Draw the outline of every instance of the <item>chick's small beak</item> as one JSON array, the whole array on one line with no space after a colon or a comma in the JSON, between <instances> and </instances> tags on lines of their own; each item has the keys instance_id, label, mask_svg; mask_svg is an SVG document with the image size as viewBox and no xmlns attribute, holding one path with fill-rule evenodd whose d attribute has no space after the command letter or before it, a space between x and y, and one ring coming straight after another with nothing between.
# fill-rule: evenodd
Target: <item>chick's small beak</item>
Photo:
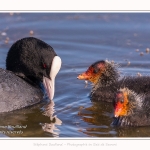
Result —
<instances>
[{"instance_id":1,"label":"chick's small beak","mask_svg":"<svg viewBox=\"0 0 150 150\"><path fill-rule=\"evenodd\" d=\"M88 76L86 73L86 72L83 73L77 76L77 79L82 80L88 80L89 77Z\"/></svg>"},{"instance_id":2,"label":"chick's small beak","mask_svg":"<svg viewBox=\"0 0 150 150\"><path fill-rule=\"evenodd\" d=\"M122 104L119 102L118 102L115 107L114 115L115 117L119 117L122 113L123 109L122 111Z\"/></svg>"},{"instance_id":3,"label":"chick's small beak","mask_svg":"<svg viewBox=\"0 0 150 150\"><path fill-rule=\"evenodd\" d=\"M59 56L55 56L52 62L50 74L49 77L50 75L50 79L46 77L43 76L43 83L46 90L48 96L50 100L53 100L55 91L55 78L61 67L61 60Z\"/></svg>"}]
</instances>

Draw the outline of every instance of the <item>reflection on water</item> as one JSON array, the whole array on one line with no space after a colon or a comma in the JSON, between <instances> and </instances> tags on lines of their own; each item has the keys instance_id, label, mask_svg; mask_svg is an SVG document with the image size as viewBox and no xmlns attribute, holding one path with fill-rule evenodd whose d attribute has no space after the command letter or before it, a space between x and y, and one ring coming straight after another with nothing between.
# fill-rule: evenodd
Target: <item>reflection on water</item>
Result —
<instances>
[{"instance_id":1,"label":"reflection on water","mask_svg":"<svg viewBox=\"0 0 150 150\"><path fill-rule=\"evenodd\" d=\"M43 100L43 102L29 107L18 110L11 112L0 114L0 135L1 137L5 136L12 137L37 137L38 134L41 138L42 136L40 135L51 137L59 137L59 132L60 132L57 126L59 126L63 123L62 122L55 114L54 116L55 110L54 105L54 101L52 101L48 102L47 100ZM48 132L51 134L46 134Z\"/></svg>"},{"instance_id":2,"label":"reflection on water","mask_svg":"<svg viewBox=\"0 0 150 150\"><path fill-rule=\"evenodd\" d=\"M78 130L78 131L83 133L89 137L149 137L150 133L150 128L149 126L145 127L119 127L111 126L111 124L113 120L113 108L111 103L103 102L96 102L92 103L92 106L88 107L83 107L79 109L78 114L82 119L82 121L86 122L89 125L84 126L82 129Z\"/></svg>"},{"instance_id":3,"label":"reflection on water","mask_svg":"<svg viewBox=\"0 0 150 150\"><path fill-rule=\"evenodd\" d=\"M112 105L111 103L103 102L92 102L93 105L89 107L80 109L78 113L79 116L81 116L83 121L90 125L90 127L87 126L83 131L79 130L82 132L85 132L83 133L93 137L100 137L115 136L116 132L114 131L110 131L110 127L109 124L111 124L113 118L113 112ZM107 124L109 125L106 125Z\"/></svg>"},{"instance_id":4,"label":"reflection on water","mask_svg":"<svg viewBox=\"0 0 150 150\"><path fill-rule=\"evenodd\" d=\"M55 126L57 125L61 125L62 123L62 122L59 118L58 119L56 115L54 115L55 110L54 107L55 105L53 100L52 100L42 108L44 112L43 111L43 115L49 117L49 123L41 123L43 131L51 133L58 137L59 137L59 129Z\"/></svg>"}]
</instances>

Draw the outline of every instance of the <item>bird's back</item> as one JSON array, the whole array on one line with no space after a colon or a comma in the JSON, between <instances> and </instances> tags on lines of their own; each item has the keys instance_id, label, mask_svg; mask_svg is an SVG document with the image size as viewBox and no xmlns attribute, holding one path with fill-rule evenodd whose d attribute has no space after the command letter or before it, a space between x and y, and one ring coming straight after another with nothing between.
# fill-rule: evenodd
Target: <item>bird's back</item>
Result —
<instances>
[{"instance_id":1,"label":"bird's back","mask_svg":"<svg viewBox=\"0 0 150 150\"><path fill-rule=\"evenodd\" d=\"M129 77L125 77L118 82L118 88L125 88L125 87L137 93L138 94L146 93L146 94L150 93L150 76L139 76L141 77L127 76Z\"/></svg>"},{"instance_id":2,"label":"bird's back","mask_svg":"<svg viewBox=\"0 0 150 150\"><path fill-rule=\"evenodd\" d=\"M33 86L29 84L22 79L15 75L13 72L6 70L0 68L0 113L2 112L6 112L18 109L35 104L41 101L43 97L43 95L41 91L38 87Z\"/></svg>"}]
</instances>

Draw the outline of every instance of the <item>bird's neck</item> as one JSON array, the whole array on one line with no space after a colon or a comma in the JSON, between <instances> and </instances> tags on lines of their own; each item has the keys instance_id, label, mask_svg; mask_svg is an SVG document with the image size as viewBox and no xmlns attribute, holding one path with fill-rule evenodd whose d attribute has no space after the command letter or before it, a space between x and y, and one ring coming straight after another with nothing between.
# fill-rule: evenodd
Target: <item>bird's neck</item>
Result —
<instances>
[{"instance_id":1,"label":"bird's neck","mask_svg":"<svg viewBox=\"0 0 150 150\"><path fill-rule=\"evenodd\" d=\"M39 84L40 80L39 80L34 77L30 76L26 76L22 73L15 73L15 75L16 75L24 80L28 83L33 86L37 86L38 88Z\"/></svg>"},{"instance_id":2,"label":"bird's neck","mask_svg":"<svg viewBox=\"0 0 150 150\"><path fill-rule=\"evenodd\" d=\"M119 76L117 69L114 67L113 68L110 64L108 65L107 66L107 67L96 83L94 84L93 85L92 91L94 92L95 91L99 88L103 88L111 86L113 87L117 85L117 83Z\"/></svg>"}]
</instances>

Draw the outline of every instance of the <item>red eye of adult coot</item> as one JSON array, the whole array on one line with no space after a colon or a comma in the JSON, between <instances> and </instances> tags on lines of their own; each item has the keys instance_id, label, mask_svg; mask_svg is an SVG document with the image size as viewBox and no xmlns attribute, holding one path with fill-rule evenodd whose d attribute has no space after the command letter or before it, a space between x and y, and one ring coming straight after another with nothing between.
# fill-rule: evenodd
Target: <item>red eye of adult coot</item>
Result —
<instances>
[{"instance_id":1,"label":"red eye of adult coot","mask_svg":"<svg viewBox=\"0 0 150 150\"><path fill-rule=\"evenodd\" d=\"M43 68L46 69L47 67L47 66L44 62L43 64Z\"/></svg>"}]
</instances>

